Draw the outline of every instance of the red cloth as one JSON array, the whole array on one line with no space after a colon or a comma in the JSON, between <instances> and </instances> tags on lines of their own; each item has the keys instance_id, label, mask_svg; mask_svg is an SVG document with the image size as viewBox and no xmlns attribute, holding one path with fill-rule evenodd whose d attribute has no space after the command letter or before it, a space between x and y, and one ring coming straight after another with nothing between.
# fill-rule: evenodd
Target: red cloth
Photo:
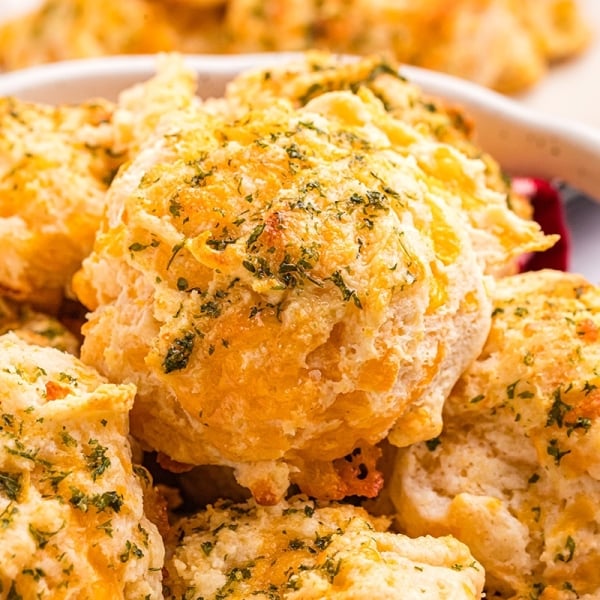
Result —
<instances>
[{"instance_id":1,"label":"red cloth","mask_svg":"<svg viewBox=\"0 0 600 600\"><path fill-rule=\"evenodd\" d=\"M530 198L534 212L533 217L540 225L545 234L560 234L560 240L551 248L543 252L533 253L524 257L520 269L524 271L533 271L548 268L566 271L569 267L570 243L571 245L570 234L567 224L564 204L559 192L552 184L545 180L533 178L514 178L513 187L517 192Z\"/></svg>"}]
</instances>

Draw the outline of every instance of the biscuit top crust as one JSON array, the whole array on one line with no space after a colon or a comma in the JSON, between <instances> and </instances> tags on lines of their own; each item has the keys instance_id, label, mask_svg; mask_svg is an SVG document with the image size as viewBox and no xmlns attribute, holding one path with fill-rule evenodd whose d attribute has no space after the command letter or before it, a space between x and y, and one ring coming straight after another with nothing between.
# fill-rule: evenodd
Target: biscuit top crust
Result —
<instances>
[{"instance_id":1,"label":"biscuit top crust","mask_svg":"<svg viewBox=\"0 0 600 600\"><path fill-rule=\"evenodd\" d=\"M0 588L7 598L39 598L74 597L91 600L99 597L122 598L160 598L163 545L155 526L144 516L142 487L138 478L146 476L144 470L133 468L128 438L128 416L135 390L133 385L114 385L70 355L55 349L29 345L13 333L0 336L0 521ZM64 596L56 596L57 590L64 590Z\"/></svg>"},{"instance_id":2,"label":"biscuit top crust","mask_svg":"<svg viewBox=\"0 0 600 600\"><path fill-rule=\"evenodd\" d=\"M177 524L167 542L168 553L165 582L166 598L201 597L234 600L257 597L276 600L325 599L348 600L368 597L381 600L401 596L408 599L447 600L479 599L483 586L484 572L465 546L450 537L413 539L385 531L385 522L369 516L363 509L348 505L334 504L319 505L302 497L295 497L276 506L262 508L251 501L246 504L221 503Z\"/></svg>"}]
</instances>

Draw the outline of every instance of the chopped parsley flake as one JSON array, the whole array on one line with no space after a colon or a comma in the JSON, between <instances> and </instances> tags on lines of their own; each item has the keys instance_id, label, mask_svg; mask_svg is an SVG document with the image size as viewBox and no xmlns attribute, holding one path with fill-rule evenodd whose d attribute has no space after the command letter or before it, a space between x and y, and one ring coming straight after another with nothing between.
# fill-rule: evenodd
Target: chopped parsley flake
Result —
<instances>
[{"instance_id":1,"label":"chopped parsley flake","mask_svg":"<svg viewBox=\"0 0 600 600\"><path fill-rule=\"evenodd\" d=\"M555 559L556 561L565 562L565 563L569 562L573 559L575 551L576 545L574 539L569 535L566 540L565 544L565 548L566 552L561 552L556 554Z\"/></svg>"},{"instance_id":2,"label":"chopped parsley flake","mask_svg":"<svg viewBox=\"0 0 600 600\"><path fill-rule=\"evenodd\" d=\"M180 338L176 338L169 346L163 362L163 370L165 374L186 368L193 350L195 336L194 332L189 331L184 333Z\"/></svg>"},{"instance_id":3,"label":"chopped parsley flake","mask_svg":"<svg viewBox=\"0 0 600 600\"><path fill-rule=\"evenodd\" d=\"M113 521L109 520L101 524L95 528L104 531L108 536L112 538L113 534L112 522Z\"/></svg>"},{"instance_id":4,"label":"chopped parsley flake","mask_svg":"<svg viewBox=\"0 0 600 600\"><path fill-rule=\"evenodd\" d=\"M586 433L591 427L592 423L590 418L578 416L574 422L567 422L566 424L568 427L567 432L567 436L570 437L573 432L578 429L582 429Z\"/></svg>"},{"instance_id":5,"label":"chopped parsley flake","mask_svg":"<svg viewBox=\"0 0 600 600\"><path fill-rule=\"evenodd\" d=\"M561 451L558 445L558 439L551 439L547 447L547 454L553 457L556 465L559 465L563 457L571 452L571 450Z\"/></svg>"},{"instance_id":6,"label":"chopped parsley flake","mask_svg":"<svg viewBox=\"0 0 600 600\"><path fill-rule=\"evenodd\" d=\"M119 555L119 560L123 563L127 562L131 557L137 558L138 559L144 557L143 551L134 543L128 540L127 539L124 552Z\"/></svg>"},{"instance_id":7,"label":"chopped parsley flake","mask_svg":"<svg viewBox=\"0 0 600 600\"><path fill-rule=\"evenodd\" d=\"M212 551L214 546L212 542L210 541L205 541L201 543L201 548L205 556L209 556Z\"/></svg>"},{"instance_id":8,"label":"chopped parsley flake","mask_svg":"<svg viewBox=\"0 0 600 600\"><path fill-rule=\"evenodd\" d=\"M44 577L45 577L45 573L42 568L35 567L37 568L26 568L22 570L22 574L24 575L28 575L32 577L34 581L38 582L39 581Z\"/></svg>"},{"instance_id":9,"label":"chopped parsley flake","mask_svg":"<svg viewBox=\"0 0 600 600\"><path fill-rule=\"evenodd\" d=\"M546 427L550 426L554 424L561 428L563 427L564 418L567 413L572 410L572 406L562 401L560 387L553 391L553 403L548 413L548 417L546 423Z\"/></svg>"},{"instance_id":10,"label":"chopped parsley flake","mask_svg":"<svg viewBox=\"0 0 600 600\"><path fill-rule=\"evenodd\" d=\"M185 241L179 243L172 247L172 252L166 266L166 270L168 270L173 262L178 253L182 250L185 244Z\"/></svg>"},{"instance_id":11,"label":"chopped parsley flake","mask_svg":"<svg viewBox=\"0 0 600 600\"><path fill-rule=\"evenodd\" d=\"M145 244L144 244L137 242L132 243L128 248L131 252L139 252L144 250L150 247L156 247L159 245L159 241L155 239L150 242L151 243Z\"/></svg>"},{"instance_id":12,"label":"chopped parsley flake","mask_svg":"<svg viewBox=\"0 0 600 600\"><path fill-rule=\"evenodd\" d=\"M77 488L71 487L71 497L69 501L73 506L83 512L87 512L92 505L99 513L109 509L116 513L120 512L123 502L123 496L115 491L111 491L93 495L87 495Z\"/></svg>"},{"instance_id":13,"label":"chopped parsley flake","mask_svg":"<svg viewBox=\"0 0 600 600\"><path fill-rule=\"evenodd\" d=\"M43 531L34 527L33 525L29 524L29 531L36 543L39 548L42 549L46 546L50 539L60 531L64 525L57 530L52 532Z\"/></svg>"},{"instance_id":14,"label":"chopped parsley flake","mask_svg":"<svg viewBox=\"0 0 600 600\"><path fill-rule=\"evenodd\" d=\"M106 455L107 448L100 445L98 441L94 439L90 439L88 443L92 449L89 453L85 455L86 465L91 472L92 478L95 481L99 477L110 467L111 461Z\"/></svg>"},{"instance_id":15,"label":"chopped parsley flake","mask_svg":"<svg viewBox=\"0 0 600 600\"><path fill-rule=\"evenodd\" d=\"M515 395L515 391L518 384L520 380L518 380L507 386L506 390L508 399L514 399Z\"/></svg>"},{"instance_id":16,"label":"chopped parsley flake","mask_svg":"<svg viewBox=\"0 0 600 600\"><path fill-rule=\"evenodd\" d=\"M0 472L0 493L4 493L11 501L17 501L22 487L22 473L16 473Z\"/></svg>"},{"instance_id":17,"label":"chopped parsley flake","mask_svg":"<svg viewBox=\"0 0 600 600\"><path fill-rule=\"evenodd\" d=\"M250 247L256 242L263 232L265 228L265 222L256 226L251 233L246 243L246 247Z\"/></svg>"},{"instance_id":18,"label":"chopped parsley flake","mask_svg":"<svg viewBox=\"0 0 600 600\"><path fill-rule=\"evenodd\" d=\"M73 447L77 445L77 442L67 431L63 430L60 434L63 444L68 447Z\"/></svg>"},{"instance_id":19,"label":"chopped parsley flake","mask_svg":"<svg viewBox=\"0 0 600 600\"><path fill-rule=\"evenodd\" d=\"M429 440L425 441L426 447L427 447L429 451L433 451L441 444L441 440L438 436Z\"/></svg>"},{"instance_id":20,"label":"chopped parsley flake","mask_svg":"<svg viewBox=\"0 0 600 600\"><path fill-rule=\"evenodd\" d=\"M336 287L341 291L344 301L348 301L352 299L356 307L362 309L362 305L360 300L357 294L356 290L349 288L346 284L340 271L335 271L329 279L333 282Z\"/></svg>"}]
</instances>

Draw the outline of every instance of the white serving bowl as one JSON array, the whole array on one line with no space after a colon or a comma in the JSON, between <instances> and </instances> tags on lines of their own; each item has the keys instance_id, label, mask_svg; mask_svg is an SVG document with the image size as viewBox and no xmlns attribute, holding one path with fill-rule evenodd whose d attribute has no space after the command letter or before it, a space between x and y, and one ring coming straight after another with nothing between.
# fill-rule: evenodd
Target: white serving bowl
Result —
<instances>
[{"instance_id":1,"label":"white serving bowl","mask_svg":"<svg viewBox=\"0 0 600 600\"><path fill-rule=\"evenodd\" d=\"M429 93L463 106L475 122L477 139L479 145L497 159L508 173L561 180L600 201L600 130L535 112L512 100L476 85L454 77L417 68L405 66L401 73ZM0 75L0 96L12 95L23 99L53 103L78 102L88 98L100 96L114 99L120 90L134 83L150 78L155 70L155 58L151 56L120 56L105 58L68 61L37 67ZM255 66L265 66L289 60L296 56L292 53L233 55L189 55L185 61L199 73L199 94L204 97L221 95L227 82L240 71Z\"/></svg>"}]
</instances>

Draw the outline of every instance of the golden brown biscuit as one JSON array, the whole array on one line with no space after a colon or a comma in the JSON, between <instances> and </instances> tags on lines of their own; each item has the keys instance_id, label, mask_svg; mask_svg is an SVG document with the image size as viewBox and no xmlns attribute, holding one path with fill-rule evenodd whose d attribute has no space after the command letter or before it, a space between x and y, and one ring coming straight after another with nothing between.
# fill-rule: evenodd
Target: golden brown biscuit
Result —
<instances>
[{"instance_id":1,"label":"golden brown biscuit","mask_svg":"<svg viewBox=\"0 0 600 600\"><path fill-rule=\"evenodd\" d=\"M600 593L600 577L597 567L600 560L600 467L598 449L600 441L600 290L577 275L544 270L499 280L495 294L492 330L481 355L464 373L446 403L444 411L444 430L441 436L400 452L390 492L397 508L399 524L412 536L427 532L432 535L453 534L466 544L486 569L489 597L565 600L597 598Z\"/></svg>"},{"instance_id":2,"label":"golden brown biscuit","mask_svg":"<svg viewBox=\"0 0 600 600\"><path fill-rule=\"evenodd\" d=\"M404 445L439 433L442 401L460 373L479 351L488 329L490 311L483 272L487 265L505 264L510 255L550 245L533 222L521 220L506 207L505 196L487 187L484 163L419 133L419 129L392 116L369 89L360 86L354 91L336 91L318 96L299 109L284 99L266 106L250 107L235 119L194 105L161 123L160 132L116 178L109 193L107 218L91 255L73 283L80 300L93 311L86 326L82 357L114 381L135 381L140 391L132 415L133 432L150 447L181 463L235 466L237 479L263 502L276 502L292 480L303 486L314 471L329 484L314 494L334 499L347 494L342 474L332 463L359 447L366 452L390 432L394 443Z\"/></svg>"},{"instance_id":3,"label":"golden brown biscuit","mask_svg":"<svg viewBox=\"0 0 600 600\"><path fill-rule=\"evenodd\" d=\"M128 0L124 2L111 2L105 5L89 0L45 0L39 9L3 25L0 29L0 65L6 69L20 68L36 64L63 60L116 54L139 53L151 53L164 50L173 50L176 46L176 37L172 29L163 19L164 13L159 4L145 0Z\"/></svg>"},{"instance_id":4,"label":"golden brown biscuit","mask_svg":"<svg viewBox=\"0 0 600 600\"><path fill-rule=\"evenodd\" d=\"M95 600L99 598L161 598L161 571L164 555L162 541L155 527L144 515L142 489L133 465L128 440L128 417L135 391L133 385L113 385L69 354L50 348L30 345L11 333L0 336L0 413L0 592L4 598L73 598Z\"/></svg>"},{"instance_id":5,"label":"golden brown biscuit","mask_svg":"<svg viewBox=\"0 0 600 600\"><path fill-rule=\"evenodd\" d=\"M0 260L0 293L55 313L69 290L71 278L90 251L105 208L105 193L119 166L135 154L142 140L152 134L163 114L189 106L198 100L195 96L196 80L177 57L160 57L158 76L122 92L117 105L104 100L89 101L79 106L51 106L20 101L13 98L0 99L0 151L0 244L3 250Z\"/></svg>"},{"instance_id":6,"label":"golden brown biscuit","mask_svg":"<svg viewBox=\"0 0 600 600\"><path fill-rule=\"evenodd\" d=\"M102 5L92 0L44 0L39 9L0 26L0 67L6 69L17 69L37 64L71 59L123 54L148 54L167 51L194 52L218 52L223 40L223 29L219 3L208 0L161 2L150 0L130 0Z\"/></svg>"},{"instance_id":7,"label":"golden brown biscuit","mask_svg":"<svg viewBox=\"0 0 600 600\"><path fill-rule=\"evenodd\" d=\"M104 195L120 158L113 155L112 134L109 124L113 108L111 103L98 100L75 106L54 107L25 102L12 98L1 98L0 103L0 244L3 253L0 262L0 293L22 302L53 311L57 310L72 276L90 250L104 207Z\"/></svg>"},{"instance_id":8,"label":"golden brown biscuit","mask_svg":"<svg viewBox=\"0 0 600 600\"><path fill-rule=\"evenodd\" d=\"M153 136L161 120L172 112L184 110L199 106L201 100L196 96L197 76L184 63L180 54L162 54L157 56L157 73L147 81L140 82L125 89L119 94L112 121L114 132L114 151L119 154L126 154L129 159L135 158L141 145Z\"/></svg>"},{"instance_id":9,"label":"golden brown biscuit","mask_svg":"<svg viewBox=\"0 0 600 600\"><path fill-rule=\"evenodd\" d=\"M514 4L525 24L532 32L535 39L550 61L562 60L570 57L580 51L589 41L590 33L588 27L584 26L585 16L580 13L577 3L567 0L530 0L526 2L515 2Z\"/></svg>"},{"instance_id":10,"label":"golden brown biscuit","mask_svg":"<svg viewBox=\"0 0 600 600\"><path fill-rule=\"evenodd\" d=\"M440 600L480 599L484 577L483 569L473 558L466 547L450 537L409 539L405 536L386 532L384 523L371 517L362 509L348 505L335 504L320 506L299 496L273 507L261 507L252 502L245 504L221 503L178 523L167 543L168 558L166 562L165 598L201 597L210 600L227 597L236 600L255 598L278 598L282 600L365 600L388 600L392 598Z\"/></svg>"},{"instance_id":11,"label":"golden brown biscuit","mask_svg":"<svg viewBox=\"0 0 600 600\"><path fill-rule=\"evenodd\" d=\"M461 108L448 103L444 99L427 95L416 85L398 75L397 65L379 56L370 56L357 60L344 60L325 52L312 51L305 54L303 59L264 69L251 69L243 73L227 85L226 96L229 107L239 105L243 111L246 106L268 106L278 98L287 98L297 107L303 106L312 99L326 92L341 90L355 90L363 86L373 92L393 117L409 124L418 130L419 134L439 142L450 144L469 157L483 160L487 185L506 195L509 207L523 217L532 218L531 206L511 190L508 179L495 159L483 151L473 140L475 131L467 113ZM514 266L487 264L486 271L497 273L515 272ZM506 234L501 236L505 241L504 245L507 249L512 242ZM469 215L475 219L475 213Z\"/></svg>"}]
</instances>

